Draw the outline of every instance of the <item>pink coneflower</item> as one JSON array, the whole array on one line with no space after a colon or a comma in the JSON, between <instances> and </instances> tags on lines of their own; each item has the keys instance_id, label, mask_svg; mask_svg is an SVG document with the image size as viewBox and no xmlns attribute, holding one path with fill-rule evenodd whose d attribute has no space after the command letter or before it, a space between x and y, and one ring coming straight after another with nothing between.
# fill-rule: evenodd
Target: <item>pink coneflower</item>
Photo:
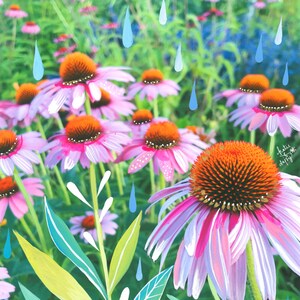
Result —
<instances>
[{"instance_id":1,"label":"pink coneflower","mask_svg":"<svg viewBox=\"0 0 300 300\"><path fill-rule=\"evenodd\" d=\"M30 21L26 22L23 26L21 30L24 33L34 35L38 34L40 32L40 28L36 23L32 21Z\"/></svg>"},{"instance_id":2,"label":"pink coneflower","mask_svg":"<svg viewBox=\"0 0 300 300\"><path fill-rule=\"evenodd\" d=\"M258 9L262 9L266 7L266 2L265 4L262 0L258 0L254 3L254 7Z\"/></svg>"},{"instance_id":3,"label":"pink coneflower","mask_svg":"<svg viewBox=\"0 0 300 300\"><path fill-rule=\"evenodd\" d=\"M268 78L261 74L248 74L240 80L240 85L239 89L230 90L226 90L222 92L215 95L215 100L219 100L223 98L227 98L226 106L232 106L237 101L239 106L248 105L254 106L257 105L261 93L269 88L270 84Z\"/></svg>"},{"instance_id":4,"label":"pink coneflower","mask_svg":"<svg viewBox=\"0 0 300 300\"><path fill-rule=\"evenodd\" d=\"M106 29L115 29L119 27L119 24L117 23L108 23L103 25L99 28Z\"/></svg>"},{"instance_id":5,"label":"pink coneflower","mask_svg":"<svg viewBox=\"0 0 300 300\"><path fill-rule=\"evenodd\" d=\"M19 190L18 186L12 177L6 177L0 180L0 222L2 221L5 215L8 205L15 217L19 219L23 217L27 213L28 209L25 199L23 195ZM34 196L41 197L44 195L43 191L44 187L42 184L42 180L38 178L27 178L22 180L23 183L26 190L30 196ZM31 200L33 204L33 200L31 199Z\"/></svg>"},{"instance_id":6,"label":"pink coneflower","mask_svg":"<svg viewBox=\"0 0 300 300\"><path fill-rule=\"evenodd\" d=\"M154 120L153 115L151 111L146 109L141 109L136 111L135 111L133 115L132 114L132 119L129 125L132 131L134 137L137 137L142 138L152 122Z\"/></svg>"},{"instance_id":7,"label":"pink coneflower","mask_svg":"<svg viewBox=\"0 0 300 300\"><path fill-rule=\"evenodd\" d=\"M118 162L136 157L131 163L128 170L129 174L134 173L140 170L153 158L154 171L157 175L161 171L167 181L172 181L174 174L174 170L181 174L183 174L188 171L189 163L192 163L203 149L208 146L204 142L200 141L198 137L186 129L178 129L176 125L168 121L150 123L151 124L142 138L136 137L124 150L118 158L116 162Z\"/></svg>"},{"instance_id":8,"label":"pink coneflower","mask_svg":"<svg viewBox=\"0 0 300 300\"><path fill-rule=\"evenodd\" d=\"M77 46L78 45L74 44L68 47L62 47L58 49L58 50L54 52L53 56L56 57L61 56L65 56L65 55L73 52L77 47Z\"/></svg>"},{"instance_id":9,"label":"pink coneflower","mask_svg":"<svg viewBox=\"0 0 300 300\"><path fill-rule=\"evenodd\" d=\"M71 34L62 34L60 35L52 41L54 41L54 43L58 43L63 42L67 40L72 38L74 36Z\"/></svg>"},{"instance_id":10,"label":"pink coneflower","mask_svg":"<svg viewBox=\"0 0 300 300\"><path fill-rule=\"evenodd\" d=\"M269 89L261 94L258 105L251 107L246 106L240 107L232 112L231 115L230 121L235 121L235 125L242 124L242 128L245 128L249 123L249 130L254 130L259 128L263 131L267 130L268 134L272 136L276 133L279 128L283 135L288 138L291 134L293 129L300 132L300 106L296 105L295 104L294 96L288 90L280 89Z\"/></svg>"},{"instance_id":11,"label":"pink coneflower","mask_svg":"<svg viewBox=\"0 0 300 300\"><path fill-rule=\"evenodd\" d=\"M21 135L16 135L14 131L8 130L0 130L0 170L5 174L9 176L13 175L14 167L16 166L20 169L27 174L33 174L33 169L32 164L39 164L40 162L39 157L32 151L34 150L38 151L48 143L40 137L40 133L36 132L31 132L25 133Z\"/></svg>"},{"instance_id":12,"label":"pink coneflower","mask_svg":"<svg viewBox=\"0 0 300 300\"><path fill-rule=\"evenodd\" d=\"M112 150L119 154L122 150L124 145L131 141L127 134L131 130L127 126L120 122L114 122L103 120L99 121L94 116L78 116L69 121L64 130L62 130L57 134L51 138L53 140L43 149L45 150L50 149L50 152L46 158L46 163L51 169L61 161L61 168L62 172L72 169L79 161L84 168L89 167L90 163L107 162L113 161Z\"/></svg>"},{"instance_id":13,"label":"pink coneflower","mask_svg":"<svg viewBox=\"0 0 300 300\"><path fill-rule=\"evenodd\" d=\"M24 11L21 10L19 5L13 4L14 5L10 5L9 9L5 12L5 16L9 17L10 18L23 18L28 16L28 14Z\"/></svg>"},{"instance_id":14,"label":"pink coneflower","mask_svg":"<svg viewBox=\"0 0 300 300\"><path fill-rule=\"evenodd\" d=\"M189 126L185 127L199 137L200 140L208 144L212 144L216 143L215 136L216 136L216 132L213 130L210 131L210 133L205 133L205 129L203 127L191 126Z\"/></svg>"},{"instance_id":15,"label":"pink coneflower","mask_svg":"<svg viewBox=\"0 0 300 300\"><path fill-rule=\"evenodd\" d=\"M10 298L10 293L14 292L15 291L15 287L11 284L7 282L3 281L3 279L5 279L10 278L10 277L6 268L4 267L0 267L0 299L6 299Z\"/></svg>"},{"instance_id":16,"label":"pink coneflower","mask_svg":"<svg viewBox=\"0 0 300 300\"><path fill-rule=\"evenodd\" d=\"M14 104L8 101L1 100L0 103L0 128L12 127L13 126L11 118L8 114L7 110L11 107L15 105Z\"/></svg>"},{"instance_id":17,"label":"pink coneflower","mask_svg":"<svg viewBox=\"0 0 300 300\"><path fill-rule=\"evenodd\" d=\"M88 211L85 216L80 216L72 217L69 222L73 225L70 229L71 233L74 235L80 234L80 238L85 242L87 243L87 242L84 237L84 232L89 232L92 236L95 241L99 240L98 239L97 236L97 232L95 226L95 220L93 211ZM119 226L113 221L119 216L108 211L107 212L104 216L101 222L100 222L102 226L103 238L105 239L107 234L108 235L115 235L117 227ZM101 210L99 210L99 218L101 214Z\"/></svg>"},{"instance_id":18,"label":"pink coneflower","mask_svg":"<svg viewBox=\"0 0 300 300\"><path fill-rule=\"evenodd\" d=\"M163 73L157 69L150 69L143 72L142 77L142 81L133 84L129 87L128 92L128 96L132 98L138 93L140 92L140 97L142 100L146 96L148 101L151 101L157 98L158 95L161 95L162 97L166 97L170 95L177 95L180 88L176 82L169 80L164 79Z\"/></svg>"},{"instance_id":19,"label":"pink coneflower","mask_svg":"<svg viewBox=\"0 0 300 300\"><path fill-rule=\"evenodd\" d=\"M97 11L99 9L95 6L89 5L90 6L86 6L80 9L79 12L83 15L89 15Z\"/></svg>"},{"instance_id":20,"label":"pink coneflower","mask_svg":"<svg viewBox=\"0 0 300 300\"><path fill-rule=\"evenodd\" d=\"M199 15L201 16L197 16L197 20L201 22L203 22L207 20L207 17L203 15Z\"/></svg>"},{"instance_id":21,"label":"pink coneflower","mask_svg":"<svg viewBox=\"0 0 300 300\"><path fill-rule=\"evenodd\" d=\"M106 89L109 93L118 94L120 89L115 85L109 82L109 80L121 81L126 82L135 80L131 75L124 71L129 68L123 67L97 67L95 63L91 58L84 54L79 52L68 54L60 66L60 78L50 80L46 83L40 86L42 90L38 97L33 101L31 107L32 113L33 115L41 103L46 101L49 103L49 113L56 113L68 101L70 102L74 109L79 109L83 104L85 100L85 93L88 94L92 102L101 100L101 95L100 88Z\"/></svg>"},{"instance_id":22,"label":"pink coneflower","mask_svg":"<svg viewBox=\"0 0 300 300\"><path fill-rule=\"evenodd\" d=\"M187 294L197 299L208 275L211 279L218 293L222 299L244 299L247 273L246 260L246 245L251 241L256 278L263 299L276 299L276 271L273 256L272 246L292 270L300 276L300 228L299 223L300 205L300 190L295 181L300 182L300 178L283 173L279 173L277 166L269 155L256 145L250 143L234 141L215 144L199 155L192 168L189 178L159 192L152 196L149 201L153 204L164 198L169 198L161 210L160 215L169 207L174 207L174 203L185 195L188 195L186 199L179 202L159 223L149 238L146 245L149 254L154 249L152 258L156 259L160 256L162 265L173 242L181 230L189 223L178 251L174 269L174 287L184 289L187 281Z\"/></svg>"}]
</instances>

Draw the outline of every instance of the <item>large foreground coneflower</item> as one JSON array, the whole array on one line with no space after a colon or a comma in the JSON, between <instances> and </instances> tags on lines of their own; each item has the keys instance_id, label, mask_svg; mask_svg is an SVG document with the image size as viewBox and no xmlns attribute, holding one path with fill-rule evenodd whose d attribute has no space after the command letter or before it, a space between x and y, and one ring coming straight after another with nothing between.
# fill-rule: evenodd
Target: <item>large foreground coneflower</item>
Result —
<instances>
[{"instance_id":1,"label":"large foreground coneflower","mask_svg":"<svg viewBox=\"0 0 300 300\"><path fill-rule=\"evenodd\" d=\"M300 178L279 172L278 168L270 156L258 146L245 142L233 141L215 144L199 155L192 168L189 178L159 192L152 196L149 201L153 204L164 198L168 198L160 213L164 212L168 206L173 208L159 223L149 238L146 245L149 254L154 250L152 257L155 261L161 254L162 265L174 240L182 229L188 224L182 241L178 251L174 269L174 287L184 289L187 281L187 294L197 299L208 275L211 279L218 293L222 299L240 300L244 299L247 274L247 262L246 245L250 242L253 255L255 275L263 299L272 300L276 298L276 272L273 255L272 246L293 271L300 275L300 224L299 220L300 212L300 189L296 182L300 183ZM188 196L174 207L174 203L186 195Z\"/></svg>"},{"instance_id":2,"label":"large foreground coneflower","mask_svg":"<svg viewBox=\"0 0 300 300\"><path fill-rule=\"evenodd\" d=\"M67 54L60 66L59 72L60 78L50 80L41 85L40 84L41 92L36 99L32 103L31 108L32 114L35 114L40 104L46 101L49 103L49 113L57 113L66 102L70 102L74 109L79 109L84 104L85 98L85 94L87 93L92 102L101 100L101 93L100 88L103 88L113 94L119 94L120 88L109 82L110 80L126 82L134 81L134 78L124 70L129 69L125 67L97 67L96 63L91 58L84 54L79 52Z\"/></svg>"}]
</instances>

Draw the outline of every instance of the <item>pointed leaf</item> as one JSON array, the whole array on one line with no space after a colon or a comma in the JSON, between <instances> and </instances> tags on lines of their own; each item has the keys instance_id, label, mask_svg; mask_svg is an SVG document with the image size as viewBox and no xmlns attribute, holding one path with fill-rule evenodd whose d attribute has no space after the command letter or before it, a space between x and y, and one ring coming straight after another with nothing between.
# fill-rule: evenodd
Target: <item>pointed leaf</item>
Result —
<instances>
[{"instance_id":1,"label":"pointed leaf","mask_svg":"<svg viewBox=\"0 0 300 300\"><path fill-rule=\"evenodd\" d=\"M107 299L107 295L104 287L92 263L91 262L82 250L71 233L69 229L66 225L52 210L45 199L45 207L46 219L49 232L52 239L57 248L61 252L73 262L85 275L90 281L100 292L104 299Z\"/></svg>"},{"instance_id":2,"label":"pointed leaf","mask_svg":"<svg viewBox=\"0 0 300 300\"><path fill-rule=\"evenodd\" d=\"M109 288L111 294L118 283L122 278L127 271L133 259L138 240L141 220L142 216L142 212L140 212L136 219L132 223L123 235L119 241L114 251L111 262L109 272L109 281L110 285Z\"/></svg>"},{"instance_id":3,"label":"pointed leaf","mask_svg":"<svg viewBox=\"0 0 300 300\"><path fill-rule=\"evenodd\" d=\"M39 250L33 246L28 242L20 235L14 231L16 237L29 262L34 270L36 274L47 288L52 293L60 299L67 300L77 299L86 300L92 300L89 296L73 277L65 270L58 265L51 257Z\"/></svg>"},{"instance_id":4,"label":"pointed leaf","mask_svg":"<svg viewBox=\"0 0 300 300\"><path fill-rule=\"evenodd\" d=\"M26 300L40 300L40 298L39 298L28 289L19 282L18 282L20 289L25 299Z\"/></svg>"},{"instance_id":5,"label":"pointed leaf","mask_svg":"<svg viewBox=\"0 0 300 300\"><path fill-rule=\"evenodd\" d=\"M156 276L149 281L142 289L134 299L135 300L153 300L153 299L157 300L161 299L168 280L170 276L173 266L161 272Z\"/></svg>"}]
</instances>

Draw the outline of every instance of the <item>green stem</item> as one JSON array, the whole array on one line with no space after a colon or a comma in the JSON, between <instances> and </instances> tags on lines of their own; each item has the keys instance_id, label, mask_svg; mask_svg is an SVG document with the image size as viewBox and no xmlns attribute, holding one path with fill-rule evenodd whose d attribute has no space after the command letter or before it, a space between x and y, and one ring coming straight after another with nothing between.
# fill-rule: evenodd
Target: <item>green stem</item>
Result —
<instances>
[{"instance_id":1,"label":"green stem","mask_svg":"<svg viewBox=\"0 0 300 300\"><path fill-rule=\"evenodd\" d=\"M252 252L252 248L251 241L249 241L246 248L247 260L247 268L248 278L252 292L254 300L262 300L262 299L259 288L257 284L254 267L254 261Z\"/></svg>"},{"instance_id":2,"label":"green stem","mask_svg":"<svg viewBox=\"0 0 300 300\"><path fill-rule=\"evenodd\" d=\"M57 166L54 166L54 171L61 188L64 194L64 199L67 206L71 205L71 202L69 194L65 184L63 180L60 172Z\"/></svg>"},{"instance_id":3,"label":"green stem","mask_svg":"<svg viewBox=\"0 0 300 300\"><path fill-rule=\"evenodd\" d=\"M93 207L95 220L97 235L100 254L100 258L101 264L104 274L106 286L108 293L108 298L111 299L109 288L109 283L108 270L106 254L105 255L104 246L102 228L99 218L99 212L98 203L97 190L96 179L95 166L92 162L89 169L90 177L90 185L92 196Z\"/></svg>"},{"instance_id":4,"label":"green stem","mask_svg":"<svg viewBox=\"0 0 300 300\"><path fill-rule=\"evenodd\" d=\"M39 131L43 139L47 140L47 138L43 127L41 123L40 117L37 117L37 119L36 123Z\"/></svg>"},{"instance_id":5,"label":"green stem","mask_svg":"<svg viewBox=\"0 0 300 300\"><path fill-rule=\"evenodd\" d=\"M213 297L214 300L219 300L219 298L215 288L209 276L207 277L209 286L212 293Z\"/></svg>"},{"instance_id":6,"label":"green stem","mask_svg":"<svg viewBox=\"0 0 300 300\"><path fill-rule=\"evenodd\" d=\"M165 179L163 174L161 171L159 174L159 186L160 190L164 189L166 185L165 183Z\"/></svg>"},{"instance_id":7,"label":"green stem","mask_svg":"<svg viewBox=\"0 0 300 300\"><path fill-rule=\"evenodd\" d=\"M64 126L61 120L60 116L58 116L58 118L56 120L58 126L60 130L64 129Z\"/></svg>"},{"instance_id":8,"label":"green stem","mask_svg":"<svg viewBox=\"0 0 300 300\"><path fill-rule=\"evenodd\" d=\"M250 143L255 144L256 131L255 130L251 130L253 131L250 131Z\"/></svg>"},{"instance_id":9,"label":"green stem","mask_svg":"<svg viewBox=\"0 0 300 300\"><path fill-rule=\"evenodd\" d=\"M41 154L38 154L40 161L40 166L41 172L43 177L48 177L47 171L45 166L43 162L43 160ZM44 182L46 187L47 193L50 198L53 198L54 195L53 192L50 182L48 179L45 179Z\"/></svg>"},{"instance_id":10,"label":"green stem","mask_svg":"<svg viewBox=\"0 0 300 300\"><path fill-rule=\"evenodd\" d=\"M153 195L154 194L156 189L155 186L155 178L154 169L153 162L154 161L150 160L149 165L150 180L151 186L151 195Z\"/></svg>"},{"instance_id":11,"label":"green stem","mask_svg":"<svg viewBox=\"0 0 300 300\"><path fill-rule=\"evenodd\" d=\"M158 98L155 98L153 101L153 110L154 116L156 119L159 115L158 104Z\"/></svg>"},{"instance_id":12,"label":"green stem","mask_svg":"<svg viewBox=\"0 0 300 300\"><path fill-rule=\"evenodd\" d=\"M108 180L107 183L105 185L107 196L108 198L112 196L111 191L110 185ZM103 162L99 162L99 165L102 176L104 176L105 172L105 168Z\"/></svg>"},{"instance_id":13,"label":"green stem","mask_svg":"<svg viewBox=\"0 0 300 300\"><path fill-rule=\"evenodd\" d=\"M274 159L274 155L276 140L275 135L274 135L270 137L269 152L270 156Z\"/></svg>"},{"instance_id":14,"label":"green stem","mask_svg":"<svg viewBox=\"0 0 300 300\"><path fill-rule=\"evenodd\" d=\"M116 174L117 180L118 185L119 193L121 196L124 195L123 185L121 175L120 168L119 164L116 164L114 165Z\"/></svg>"},{"instance_id":15,"label":"green stem","mask_svg":"<svg viewBox=\"0 0 300 300\"><path fill-rule=\"evenodd\" d=\"M15 47L16 35L16 25L17 19L14 18L13 21L13 25L12 40L12 45L13 51Z\"/></svg>"},{"instance_id":16,"label":"green stem","mask_svg":"<svg viewBox=\"0 0 300 300\"><path fill-rule=\"evenodd\" d=\"M23 195L24 197L33 221L36 227L37 232L41 243L42 249L47 252L47 248L44 235L39 221L36 213L34 209L33 205L31 201L31 198L27 192L25 187L19 175L17 170L15 168L14 175L14 180L15 180L20 191Z\"/></svg>"},{"instance_id":17,"label":"green stem","mask_svg":"<svg viewBox=\"0 0 300 300\"><path fill-rule=\"evenodd\" d=\"M88 115L92 115L92 113L90 101L88 95L86 95L85 106L86 114Z\"/></svg>"},{"instance_id":18,"label":"green stem","mask_svg":"<svg viewBox=\"0 0 300 300\"><path fill-rule=\"evenodd\" d=\"M31 230L27 223L25 219L25 217L24 217L20 219L20 222L28 236L29 236L36 246L38 247L42 246L40 244Z\"/></svg>"}]
</instances>

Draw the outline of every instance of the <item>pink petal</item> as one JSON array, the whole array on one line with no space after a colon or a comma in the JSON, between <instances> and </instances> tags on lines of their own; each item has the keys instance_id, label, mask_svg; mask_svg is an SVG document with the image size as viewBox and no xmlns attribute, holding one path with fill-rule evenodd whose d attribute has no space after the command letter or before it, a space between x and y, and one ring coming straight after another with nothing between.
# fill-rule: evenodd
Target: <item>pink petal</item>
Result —
<instances>
[{"instance_id":1,"label":"pink petal","mask_svg":"<svg viewBox=\"0 0 300 300\"><path fill-rule=\"evenodd\" d=\"M136 172L143 168L152 158L155 155L156 151L144 151L133 160L130 165L128 171L129 174L135 173Z\"/></svg>"}]
</instances>

